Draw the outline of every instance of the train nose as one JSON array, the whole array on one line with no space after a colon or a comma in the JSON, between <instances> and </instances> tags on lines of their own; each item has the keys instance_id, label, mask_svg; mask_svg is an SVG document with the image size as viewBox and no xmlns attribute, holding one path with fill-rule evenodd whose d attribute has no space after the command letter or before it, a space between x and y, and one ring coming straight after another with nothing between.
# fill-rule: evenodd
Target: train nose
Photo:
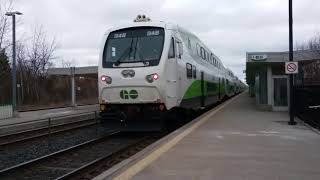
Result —
<instances>
[{"instance_id":1,"label":"train nose","mask_svg":"<svg viewBox=\"0 0 320 180\"><path fill-rule=\"evenodd\" d=\"M160 100L160 94L157 88L156 87L142 86L127 86L125 87L107 87L103 89L101 95L103 100L104 100L109 103L158 103Z\"/></svg>"}]
</instances>

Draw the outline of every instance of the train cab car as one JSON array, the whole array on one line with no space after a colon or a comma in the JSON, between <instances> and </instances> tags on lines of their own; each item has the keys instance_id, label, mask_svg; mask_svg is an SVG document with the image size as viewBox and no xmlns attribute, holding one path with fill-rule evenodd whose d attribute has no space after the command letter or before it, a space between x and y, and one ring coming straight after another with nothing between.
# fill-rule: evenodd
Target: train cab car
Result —
<instances>
[{"instance_id":1,"label":"train cab car","mask_svg":"<svg viewBox=\"0 0 320 180\"><path fill-rule=\"evenodd\" d=\"M193 34L177 25L163 22L153 22L148 18L144 16L138 16L134 21L134 23L110 29L106 32L102 40L98 72L99 80L99 92L100 114L104 123L111 124L122 128L133 130L139 129L148 130L154 130L162 127L166 125L168 120L174 121L178 118L167 118L178 112L199 109L221 100L225 97L233 94L229 86L234 83L227 70L223 65L221 60L205 46L203 42Z\"/></svg>"}]
</instances>

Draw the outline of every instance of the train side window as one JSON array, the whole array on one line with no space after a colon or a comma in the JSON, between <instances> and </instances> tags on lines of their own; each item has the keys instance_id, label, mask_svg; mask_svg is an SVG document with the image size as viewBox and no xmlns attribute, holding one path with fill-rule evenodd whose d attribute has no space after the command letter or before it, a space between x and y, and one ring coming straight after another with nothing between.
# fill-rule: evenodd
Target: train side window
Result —
<instances>
[{"instance_id":1,"label":"train side window","mask_svg":"<svg viewBox=\"0 0 320 180\"><path fill-rule=\"evenodd\" d=\"M192 67L193 73L193 78L197 78L197 73L196 66L194 66Z\"/></svg>"},{"instance_id":2,"label":"train side window","mask_svg":"<svg viewBox=\"0 0 320 180\"><path fill-rule=\"evenodd\" d=\"M186 72L187 78L192 78L192 65L189 63L187 63L186 66Z\"/></svg>"},{"instance_id":3,"label":"train side window","mask_svg":"<svg viewBox=\"0 0 320 180\"><path fill-rule=\"evenodd\" d=\"M181 60L181 56L183 55L183 47L182 42L178 41L177 42L178 56Z\"/></svg>"},{"instance_id":4,"label":"train side window","mask_svg":"<svg viewBox=\"0 0 320 180\"><path fill-rule=\"evenodd\" d=\"M206 53L203 47L201 47L201 56L205 61L206 57Z\"/></svg>"},{"instance_id":5,"label":"train side window","mask_svg":"<svg viewBox=\"0 0 320 180\"><path fill-rule=\"evenodd\" d=\"M169 50L168 58L175 58L175 49L174 40L172 37Z\"/></svg>"},{"instance_id":6,"label":"train side window","mask_svg":"<svg viewBox=\"0 0 320 180\"><path fill-rule=\"evenodd\" d=\"M214 64L214 56L212 52L211 54L211 64L215 65Z\"/></svg>"},{"instance_id":7,"label":"train side window","mask_svg":"<svg viewBox=\"0 0 320 180\"><path fill-rule=\"evenodd\" d=\"M188 39L188 48L191 49L191 42L189 36Z\"/></svg>"},{"instance_id":8,"label":"train side window","mask_svg":"<svg viewBox=\"0 0 320 180\"><path fill-rule=\"evenodd\" d=\"M202 57L201 56L201 48L197 42L196 47L198 56Z\"/></svg>"}]
</instances>

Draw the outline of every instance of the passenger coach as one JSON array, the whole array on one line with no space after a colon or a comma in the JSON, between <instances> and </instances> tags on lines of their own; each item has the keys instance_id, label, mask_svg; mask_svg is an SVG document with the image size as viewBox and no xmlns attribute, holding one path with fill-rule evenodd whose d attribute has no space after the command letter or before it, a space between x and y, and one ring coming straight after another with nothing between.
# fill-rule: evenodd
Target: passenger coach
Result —
<instances>
[{"instance_id":1,"label":"passenger coach","mask_svg":"<svg viewBox=\"0 0 320 180\"><path fill-rule=\"evenodd\" d=\"M143 127L147 124L162 126L165 120L171 121L175 121L175 118L169 118L179 113L202 108L240 92L241 83L233 74L230 70L226 69L219 58L204 45L196 36L177 25L163 22L152 22L144 16L139 16L133 24L113 28L107 31L102 41L98 73L99 77L99 99L102 119L107 123L117 124L123 127Z\"/></svg>"}]
</instances>

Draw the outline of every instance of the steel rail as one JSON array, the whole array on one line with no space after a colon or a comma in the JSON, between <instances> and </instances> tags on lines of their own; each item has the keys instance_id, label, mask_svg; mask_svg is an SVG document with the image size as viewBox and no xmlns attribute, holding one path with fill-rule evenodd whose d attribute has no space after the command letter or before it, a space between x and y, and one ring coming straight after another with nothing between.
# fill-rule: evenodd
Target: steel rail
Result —
<instances>
[{"instance_id":1,"label":"steel rail","mask_svg":"<svg viewBox=\"0 0 320 180\"><path fill-rule=\"evenodd\" d=\"M60 133L78 129L94 125L97 125L96 121L93 119L89 119L91 120L86 120L69 123L56 125L56 126L51 127L52 129L57 128L62 128L66 126L79 124L82 123L86 123L87 121L87 124L84 124L76 126L63 129L54 131L48 131L41 133L40 133L37 135L21 138L16 139L14 140L1 143L0 144L0 148L1 146L5 146L7 145L21 142L31 140L38 138L47 136L52 135L58 134ZM48 127L44 127L46 128L36 129L38 130L33 130L26 132L18 133L4 136L0 137L0 138L8 138L12 136L13 137L18 135L22 135L26 133L36 133L40 131L48 129ZM0 140L1 142L1 139Z\"/></svg>"},{"instance_id":2,"label":"steel rail","mask_svg":"<svg viewBox=\"0 0 320 180\"><path fill-rule=\"evenodd\" d=\"M121 133L120 131L114 131L116 132L109 133L109 134L105 136L100 138L96 138L77 145L73 146L45 155L38 158L33 159L16 165L0 170L0 175L4 174L8 174L12 171L16 170L20 168L26 167L44 160L54 156L60 154L70 151L74 150L83 146L86 146L104 139L107 139L113 136L117 135Z\"/></svg>"},{"instance_id":3,"label":"steel rail","mask_svg":"<svg viewBox=\"0 0 320 180\"><path fill-rule=\"evenodd\" d=\"M75 176L79 175L80 173L85 171L90 168L95 166L101 162L105 161L112 158L112 157L122 153L131 148L139 144L147 139L149 137L145 137L140 139L139 140L119 149L109 153L86 164L80 167L75 169L70 172L55 179L56 180L70 179Z\"/></svg>"}]
</instances>

